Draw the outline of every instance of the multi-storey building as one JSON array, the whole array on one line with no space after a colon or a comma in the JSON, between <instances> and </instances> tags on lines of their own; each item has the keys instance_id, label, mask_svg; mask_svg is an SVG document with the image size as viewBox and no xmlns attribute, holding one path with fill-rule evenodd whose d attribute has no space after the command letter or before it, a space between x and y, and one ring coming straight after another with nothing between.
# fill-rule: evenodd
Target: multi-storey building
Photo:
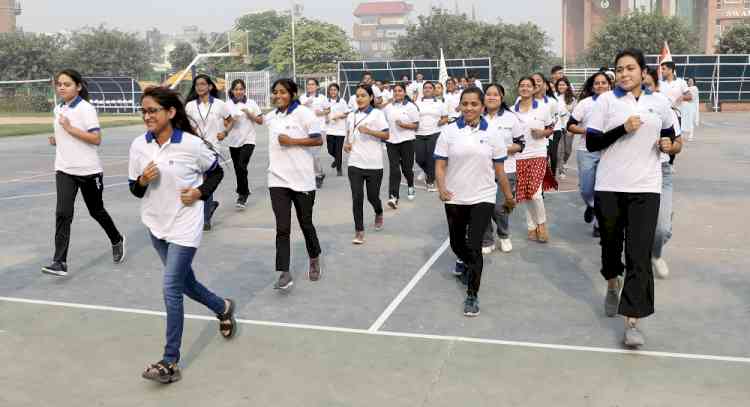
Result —
<instances>
[{"instance_id":1,"label":"multi-storey building","mask_svg":"<svg viewBox=\"0 0 750 407\"><path fill-rule=\"evenodd\" d=\"M409 3L401 1L362 2L354 11L354 15L358 20L353 27L353 37L356 47L365 58L385 58L389 57L398 37L405 35L410 15L414 7Z\"/></svg>"}]
</instances>

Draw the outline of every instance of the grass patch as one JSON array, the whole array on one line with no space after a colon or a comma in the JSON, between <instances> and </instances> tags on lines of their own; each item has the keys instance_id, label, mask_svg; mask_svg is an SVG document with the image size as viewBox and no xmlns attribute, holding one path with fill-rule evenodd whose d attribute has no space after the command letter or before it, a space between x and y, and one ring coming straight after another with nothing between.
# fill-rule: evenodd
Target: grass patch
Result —
<instances>
[{"instance_id":1,"label":"grass patch","mask_svg":"<svg viewBox=\"0 0 750 407\"><path fill-rule=\"evenodd\" d=\"M52 124L9 124L0 126L0 137L21 136L27 135L46 134L54 133ZM101 123L102 128L121 127L125 126L138 125L143 123L140 118L136 119L132 118L133 119L126 119L105 123Z\"/></svg>"}]
</instances>

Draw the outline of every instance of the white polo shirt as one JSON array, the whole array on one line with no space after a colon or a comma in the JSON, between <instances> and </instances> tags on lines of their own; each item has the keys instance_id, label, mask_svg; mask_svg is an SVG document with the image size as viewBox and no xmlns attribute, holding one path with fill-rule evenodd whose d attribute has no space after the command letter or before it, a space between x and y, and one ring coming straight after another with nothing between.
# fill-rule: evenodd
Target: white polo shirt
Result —
<instances>
[{"instance_id":1,"label":"white polo shirt","mask_svg":"<svg viewBox=\"0 0 750 407\"><path fill-rule=\"evenodd\" d=\"M662 183L660 152L657 145L663 131L672 128L674 123L671 108L667 100L644 89L637 101L631 92L627 92L616 86L615 90L602 94L595 103L587 127L587 134L599 132L603 133L624 124L627 118L634 115L639 115L642 123L637 133L624 135L603 151L597 170L595 190L636 193L661 193Z\"/></svg>"},{"instance_id":2,"label":"white polo shirt","mask_svg":"<svg viewBox=\"0 0 750 407\"><path fill-rule=\"evenodd\" d=\"M415 139L416 131L404 128L395 123L399 121L405 124L412 124L419 123L420 115L417 106L411 102L393 102L384 109L390 130L390 136L387 142L392 144L396 144Z\"/></svg>"},{"instance_id":3,"label":"white polo shirt","mask_svg":"<svg viewBox=\"0 0 750 407\"><path fill-rule=\"evenodd\" d=\"M185 108L187 114L193 122L194 126L199 134L197 135L204 138L215 146L219 144L217 133L225 131L224 119L230 117L231 113L227 107L226 103L220 99L210 96L207 103L202 103L199 98L187 103Z\"/></svg>"},{"instance_id":4,"label":"white polo shirt","mask_svg":"<svg viewBox=\"0 0 750 407\"><path fill-rule=\"evenodd\" d=\"M588 125L593 107L599 96L597 94L584 99L577 103L571 115L571 117L578 121L578 126L586 129ZM577 151L587 151L584 133L577 138L576 146L575 147Z\"/></svg>"},{"instance_id":5,"label":"white polo shirt","mask_svg":"<svg viewBox=\"0 0 750 407\"><path fill-rule=\"evenodd\" d=\"M381 91L382 102L384 103L388 103L392 101L394 96L393 95L393 91L391 90L385 90L385 89Z\"/></svg>"},{"instance_id":6,"label":"white polo shirt","mask_svg":"<svg viewBox=\"0 0 750 407\"><path fill-rule=\"evenodd\" d=\"M338 119L332 119L333 116L343 113L348 113L350 110L346 102L342 99L328 99L327 102L331 109L326 123L325 130L327 135L342 136L346 136L346 116Z\"/></svg>"},{"instance_id":7,"label":"white polo shirt","mask_svg":"<svg viewBox=\"0 0 750 407\"><path fill-rule=\"evenodd\" d=\"M454 199L445 203L460 205L472 205L485 202L494 204L496 200L497 187L495 176L494 164L504 162L507 157L507 150L502 138L492 126L482 117L479 124L475 129L467 125L462 116L457 121L446 126L437 141L434 156L436 160L446 160L447 164L445 180L447 190L453 193Z\"/></svg>"},{"instance_id":8,"label":"white polo shirt","mask_svg":"<svg viewBox=\"0 0 750 407\"><path fill-rule=\"evenodd\" d=\"M358 110L350 113L347 119L347 127L351 135L349 141L352 145L352 149L349 155L348 162L348 166L363 169L383 169L383 140L369 135L359 133L359 126L365 126L371 130L380 131L389 131L388 122L382 110L376 109L370 106L363 111Z\"/></svg>"},{"instance_id":9,"label":"white polo shirt","mask_svg":"<svg viewBox=\"0 0 750 407\"><path fill-rule=\"evenodd\" d=\"M312 110L315 115L321 130L325 130L326 115L318 115L326 109L330 107L327 98L324 96L319 94L311 95L304 94L299 97L299 102L304 106Z\"/></svg>"},{"instance_id":10,"label":"white polo shirt","mask_svg":"<svg viewBox=\"0 0 750 407\"><path fill-rule=\"evenodd\" d=\"M460 104L461 91L457 91L453 93L446 93L444 97L445 99L445 103L449 118L456 119L461 116L461 112L457 110Z\"/></svg>"},{"instance_id":11,"label":"white polo shirt","mask_svg":"<svg viewBox=\"0 0 750 407\"><path fill-rule=\"evenodd\" d=\"M321 137L321 130L319 122L312 111L297 101L293 101L286 111L275 110L264 116L264 124L268 124L269 132L269 153L268 186L273 187L288 188L298 192L307 192L316 190L314 163L314 152L316 147L290 146L283 146L279 144L278 137L283 134L295 139L301 139L313 137Z\"/></svg>"},{"instance_id":12,"label":"white polo shirt","mask_svg":"<svg viewBox=\"0 0 750 407\"><path fill-rule=\"evenodd\" d=\"M522 112L520 106L520 101L517 102L513 109L514 112L522 124L522 131L525 138L525 147L523 152L516 154L516 160L536 158L547 157L547 138L536 139L531 134L531 129L543 129L554 125L553 118L549 104L544 104L542 99L532 99L532 108L526 112Z\"/></svg>"},{"instance_id":13,"label":"white polo shirt","mask_svg":"<svg viewBox=\"0 0 750 407\"><path fill-rule=\"evenodd\" d=\"M407 94L413 99L414 99L414 95L416 95L416 99L414 100L418 100L422 99L423 95L423 87L425 82L423 81L420 82L416 81L412 81L407 87Z\"/></svg>"},{"instance_id":14,"label":"white polo shirt","mask_svg":"<svg viewBox=\"0 0 750 407\"><path fill-rule=\"evenodd\" d=\"M59 118L64 115L73 127L89 132L101 131L96 110L91 104L79 96L69 103L55 106L54 117L55 156L55 170L68 174L82 176L102 173L103 169L98 152L98 145L88 143L75 137L66 131L59 123Z\"/></svg>"},{"instance_id":15,"label":"white polo shirt","mask_svg":"<svg viewBox=\"0 0 750 407\"><path fill-rule=\"evenodd\" d=\"M435 134L441 131L439 124L441 118L448 115L448 112L445 103L435 98L419 100L416 104L419 110L420 114L419 126L416 132L417 135L424 136Z\"/></svg>"},{"instance_id":16,"label":"white polo shirt","mask_svg":"<svg viewBox=\"0 0 750 407\"><path fill-rule=\"evenodd\" d=\"M155 237L177 245L197 248L200 244L203 230L204 203L201 199L189 206L184 205L179 197L183 188L196 188L202 185L204 173L219 165L216 155L200 137L175 129L169 141L160 146L155 139L155 135L150 132L136 138L131 144L129 156L129 182L136 182L151 161L155 162L159 170L159 177L148 185L146 192L141 201L141 220Z\"/></svg>"},{"instance_id":17,"label":"white polo shirt","mask_svg":"<svg viewBox=\"0 0 750 407\"><path fill-rule=\"evenodd\" d=\"M505 110L501 110L497 115L491 117L488 115L483 116L488 122L490 127L495 128L502 139L506 149L512 145L514 138L519 138L523 136L522 125L518 117L513 112ZM520 153L515 153L513 154L508 154L507 158L504 162L504 169L506 173L516 173L516 156Z\"/></svg>"},{"instance_id":18,"label":"white polo shirt","mask_svg":"<svg viewBox=\"0 0 750 407\"><path fill-rule=\"evenodd\" d=\"M232 129L224 141L227 146L235 148L248 144L256 145L256 134L255 123L247 117L243 110L246 109L256 116L260 115L262 111L255 101L251 99L245 99L235 103L231 98L227 103L227 108L233 119L234 123Z\"/></svg>"},{"instance_id":19,"label":"white polo shirt","mask_svg":"<svg viewBox=\"0 0 750 407\"><path fill-rule=\"evenodd\" d=\"M671 81L662 80L659 84L659 88L660 92L669 99L673 107L678 107L683 103L678 101L678 99L685 94L689 92L689 88L687 82L680 78L676 78Z\"/></svg>"}]
</instances>

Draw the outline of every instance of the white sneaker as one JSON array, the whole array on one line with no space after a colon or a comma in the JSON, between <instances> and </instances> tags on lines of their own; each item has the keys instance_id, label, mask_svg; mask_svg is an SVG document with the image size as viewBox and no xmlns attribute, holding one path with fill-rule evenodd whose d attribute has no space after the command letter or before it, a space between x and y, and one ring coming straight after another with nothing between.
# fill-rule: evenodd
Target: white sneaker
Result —
<instances>
[{"instance_id":1,"label":"white sneaker","mask_svg":"<svg viewBox=\"0 0 750 407\"><path fill-rule=\"evenodd\" d=\"M409 201L413 201L415 199L416 195L416 188L412 187L408 187L407 198Z\"/></svg>"},{"instance_id":2,"label":"white sneaker","mask_svg":"<svg viewBox=\"0 0 750 407\"><path fill-rule=\"evenodd\" d=\"M566 179L566 177L567 177L565 173L560 173L559 176L560 179Z\"/></svg>"},{"instance_id":3,"label":"white sneaker","mask_svg":"<svg viewBox=\"0 0 750 407\"><path fill-rule=\"evenodd\" d=\"M511 252L513 247L510 239L500 239L500 250L505 253Z\"/></svg>"},{"instance_id":4,"label":"white sneaker","mask_svg":"<svg viewBox=\"0 0 750 407\"><path fill-rule=\"evenodd\" d=\"M669 274L669 270L668 266L666 262L663 258L652 258L652 265L654 272L658 277L662 279L666 279Z\"/></svg>"},{"instance_id":5,"label":"white sneaker","mask_svg":"<svg viewBox=\"0 0 750 407\"><path fill-rule=\"evenodd\" d=\"M424 182L426 179L426 174L423 172L422 172L417 175L417 180L421 182Z\"/></svg>"},{"instance_id":6,"label":"white sneaker","mask_svg":"<svg viewBox=\"0 0 750 407\"><path fill-rule=\"evenodd\" d=\"M390 208L394 210L398 209L398 200L395 198L390 198L387 202L387 204Z\"/></svg>"},{"instance_id":7,"label":"white sneaker","mask_svg":"<svg viewBox=\"0 0 750 407\"><path fill-rule=\"evenodd\" d=\"M485 255L491 254L495 248L495 246L493 245L491 246L483 246L482 249L482 254Z\"/></svg>"}]
</instances>

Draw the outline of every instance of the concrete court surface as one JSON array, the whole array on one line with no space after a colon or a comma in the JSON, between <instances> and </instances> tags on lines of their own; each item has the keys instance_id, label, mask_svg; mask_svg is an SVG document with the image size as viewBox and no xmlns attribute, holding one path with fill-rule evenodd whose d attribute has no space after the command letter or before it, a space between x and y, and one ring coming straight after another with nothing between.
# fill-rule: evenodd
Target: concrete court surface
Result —
<instances>
[{"instance_id":1,"label":"concrete court surface","mask_svg":"<svg viewBox=\"0 0 750 407\"><path fill-rule=\"evenodd\" d=\"M602 307L605 284L599 274L599 246L582 220L582 204L575 188L575 170L558 192L545 196L552 238L548 245L526 243L522 210L513 216L514 252L487 255L480 296L482 315L474 320L462 316L463 289L448 272L455 258L445 243L448 232L442 207L435 196L420 190L416 202L403 201L398 212L386 210L386 230L377 233L368 229L364 247L352 247L353 225L348 181L330 173L317 197L315 220L324 252L324 278L316 284L306 280L306 251L298 229L294 234L293 257L296 285L290 294L274 292L274 222L265 185L267 151L263 129L249 170L254 191L246 212L234 211L234 176L230 165L216 198L223 203L216 213L215 230L205 235L194 265L200 281L213 290L238 302L238 316L244 320L238 337L227 343L216 334L216 322L207 310L186 300L187 319L183 344L183 382L160 387L139 378L142 367L159 359L163 345L161 268L138 216L138 201L126 190L128 144L143 131L139 126L107 130L100 153L105 164L105 205L130 244L127 263L113 266L108 241L79 198L73 228L67 279L52 279L38 271L52 256L55 199L53 167L54 153L43 135L0 139L0 242L0 388L0 406L78 405L261 405L372 406L391 405L594 406L746 406L750 397L750 281L747 270L748 202L750 159L750 118L741 114L706 114L697 138L678 159L676 166L674 236L665 252L673 275L656 283L656 314L642 323L648 344L638 353L621 350L622 320L605 318ZM366 221L372 223L372 211L365 202ZM387 180L381 189L381 198L387 196Z\"/></svg>"}]
</instances>

